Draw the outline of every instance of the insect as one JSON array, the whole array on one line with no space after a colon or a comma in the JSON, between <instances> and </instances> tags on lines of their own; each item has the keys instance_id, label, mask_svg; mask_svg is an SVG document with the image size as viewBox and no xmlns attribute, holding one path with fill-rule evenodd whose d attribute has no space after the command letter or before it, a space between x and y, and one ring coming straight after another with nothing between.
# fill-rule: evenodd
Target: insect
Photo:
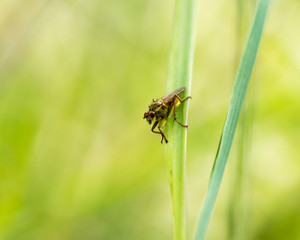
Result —
<instances>
[{"instance_id":1,"label":"insect","mask_svg":"<svg viewBox=\"0 0 300 240\"><path fill-rule=\"evenodd\" d=\"M177 120L176 115L176 107L183 102L188 99L192 97L190 96L186 97L182 99L179 96L179 94L185 91L185 87L183 87L157 100L153 98L153 102L149 105L149 111L144 113L144 119L146 118L147 122L151 125L153 120L153 123L154 121L151 131L157 134L161 134L162 138L161 142L162 144L164 139L167 144L168 142L161 128L163 127L170 115L172 111L173 108L174 110L174 120L183 127L188 128L188 125L184 125ZM158 131L155 131L156 126L158 129Z\"/></svg>"}]
</instances>

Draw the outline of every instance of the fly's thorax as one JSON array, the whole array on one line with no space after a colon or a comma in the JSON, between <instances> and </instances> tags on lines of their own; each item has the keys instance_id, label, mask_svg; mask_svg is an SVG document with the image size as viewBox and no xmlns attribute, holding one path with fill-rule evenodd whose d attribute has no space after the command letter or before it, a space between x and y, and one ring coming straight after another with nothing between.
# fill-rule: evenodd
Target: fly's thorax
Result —
<instances>
[{"instance_id":1,"label":"fly's thorax","mask_svg":"<svg viewBox=\"0 0 300 240\"><path fill-rule=\"evenodd\" d=\"M149 111L154 111L155 112L162 107L162 104L159 102L153 102L149 107Z\"/></svg>"},{"instance_id":2,"label":"fly's thorax","mask_svg":"<svg viewBox=\"0 0 300 240\"><path fill-rule=\"evenodd\" d=\"M155 109L152 111L155 111L156 115L157 118L161 118L162 119L167 118L168 114L168 108L165 107L161 104L157 104L156 106L155 104Z\"/></svg>"}]
</instances>

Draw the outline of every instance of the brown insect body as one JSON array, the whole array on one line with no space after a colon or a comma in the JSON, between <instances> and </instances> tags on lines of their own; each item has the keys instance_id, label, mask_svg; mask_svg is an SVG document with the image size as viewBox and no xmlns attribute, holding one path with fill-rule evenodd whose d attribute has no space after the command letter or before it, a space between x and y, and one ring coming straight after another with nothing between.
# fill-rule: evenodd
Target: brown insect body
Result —
<instances>
[{"instance_id":1,"label":"brown insect body","mask_svg":"<svg viewBox=\"0 0 300 240\"><path fill-rule=\"evenodd\" d=\"M179 94L186 90L185 89L184 87L173 92L168 95L161 98L157 100L153 99L153 101L149 107L149 111L144 113L144 116L150 125L154 122L151 131L155 133L159 134L163 137L162 138L161 142L162 144L164 139L167 144L168 142L161 128L163 127L169 117L171 113L173 108L174 108L174 120L178 122L181 126L185 127L189 127L186 125L184 125L179 122L176 118L176 107L187 99L192 97L189 96L183 99L179 98ZM159 131L155 131L155 129L157 125Z\"/></svg>"}]
</instances>

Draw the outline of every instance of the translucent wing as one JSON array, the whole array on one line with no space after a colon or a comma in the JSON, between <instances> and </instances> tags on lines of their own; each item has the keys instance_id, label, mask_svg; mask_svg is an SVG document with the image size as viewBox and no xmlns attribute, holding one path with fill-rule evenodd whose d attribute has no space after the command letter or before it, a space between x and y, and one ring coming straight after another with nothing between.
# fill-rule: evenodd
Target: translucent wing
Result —
<instances>
[{"instance_id":1,"label":"translucent wing","mask_svg":"<svg viewBox=\"0 0 300 240\"><path fill-rule=\"evenodd\" d=\"M160 99L164 102L167 102L174 98L174 96L179 94L183 92L183 90L184 92L186 88L185 87L181 87L183 88L178 89L171 93L166 96L165 96Z\"/></svg>"}]
</instances>

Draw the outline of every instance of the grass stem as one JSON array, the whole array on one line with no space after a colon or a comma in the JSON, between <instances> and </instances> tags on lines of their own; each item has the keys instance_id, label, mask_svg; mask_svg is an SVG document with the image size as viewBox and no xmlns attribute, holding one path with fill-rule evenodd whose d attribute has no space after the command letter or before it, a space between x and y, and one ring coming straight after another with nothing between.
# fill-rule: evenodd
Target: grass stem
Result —
<instances>
[{"instance_id":1,"label":"grass stem","mask_svg":"<svg viewBox=\"0 0 300 240\"><path fill-rule=\"evenodd\" d=\"M242 56L233 89L226 119L223 129L212 172L208 188L198 223L195 236L195 240L204 240L213 210L222 179L234 136L241 110L254 64L258 49L269 4L269 0L258 0L256 10L252 27Z\"/></svg>"},{"instance_id":2,"label":"grass stem","mask_svg":"<svg viewBox=\"0 0 300 240\"><path fill-rule=\"evenodd\" d=\"M195 40L195 27L197 3L196 0L176 0L175 10L173 22L173 32L167 73L166 94L167 94L181 87L186 87L186 91L182 94L186 96L190 95L191 87L193 64ZM187 209L185 189L186 175L186 149L187 131L188 130L170 119L166 125L166 130L167 138L169 141L165 148L166 158L169 164L169 180L173 210L174 234L174 240L185 240L188 238L187 221ZM187 100L176 109L177 120L182 123L187 124L188 106L190 100Z\"/></svg>"}]
</instances>

